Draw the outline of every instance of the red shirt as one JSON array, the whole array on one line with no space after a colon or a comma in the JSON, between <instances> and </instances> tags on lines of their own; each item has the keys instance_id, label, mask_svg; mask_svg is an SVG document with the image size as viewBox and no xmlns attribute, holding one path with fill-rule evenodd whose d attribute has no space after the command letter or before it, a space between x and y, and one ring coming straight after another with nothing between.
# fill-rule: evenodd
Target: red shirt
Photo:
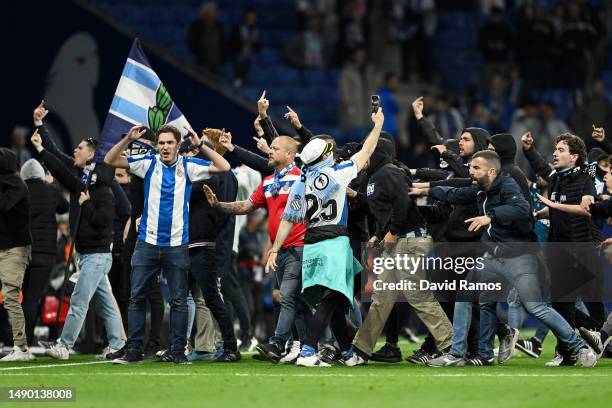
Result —
<instances>
[{"instance_id":1,"label":"red shirt","mask_svg":"<svg viewBox=\"0 0 612 408\"><path fill-rule=\"evenodd\" d=\"M268 211L268 228L271 241L274 242L288 198L290 189L294 182L298 180L301 176L301 172L298 167L294 167L279 180L281 186L277 195L273 197L270 191L274 183L274 174L265 177L254 192L251 195L249 199L253 205L260 208L267 207ZM294 225L289 235L282 246L283 249L291 247L300 247L304 245L303 241L306 230L306 226L304 223L294 224Z\"/></svg>"}]
</instances>

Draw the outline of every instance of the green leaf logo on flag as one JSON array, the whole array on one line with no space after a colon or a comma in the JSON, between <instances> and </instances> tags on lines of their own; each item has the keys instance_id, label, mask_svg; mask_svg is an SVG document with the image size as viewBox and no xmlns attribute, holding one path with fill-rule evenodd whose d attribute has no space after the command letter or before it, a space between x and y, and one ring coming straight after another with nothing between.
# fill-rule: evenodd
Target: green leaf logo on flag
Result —
<instances>
[{"instance_id":1,"label":"green leaf logo on flag","mask_svg":"<svg viewBox=\"0 0 612 408\"><path fill-rule=\"evenodd\" d=\"M162 82L160 84L156 92L156 105L149 108L147 113L149 128L155 132L166 123L173 102L168 92Z\"/></svg>"}]
</instances>

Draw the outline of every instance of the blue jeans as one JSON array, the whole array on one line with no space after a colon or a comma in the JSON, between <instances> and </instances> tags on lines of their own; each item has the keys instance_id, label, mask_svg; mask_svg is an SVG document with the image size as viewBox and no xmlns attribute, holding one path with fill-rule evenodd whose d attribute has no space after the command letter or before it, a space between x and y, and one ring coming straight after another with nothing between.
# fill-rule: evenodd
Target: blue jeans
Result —
<instances>
[{"instance_id":1,"label":"blue jeans","mask_svg":"<svg viewBox=\"0 0 612 408\"><path fill-rule=\"evenodd\" d=\"M95 310L105 325L109 346L116 350L121 349L125 343L125 335L123 331L122 321L117 303L113 295L108 276L112 263L112 253L97 253L93 254L82 254L79 258L79 269L80 273L70 301L70 306L60 339L67 348L72 348L80 332L88 311L90 301L93 301Z\"/></svg>"},{"instance_id":2,"label":"blue jeans","mask_svg":"<svg viewBox=\"0 0 612 408\"><path fill-rule=\"evenodd\" d=\"M280 288L281 297L279 318L275 330L274 335L269 339L269 343L274 344L283 351L286 342L290 336L296 318L296 314L309 313L308 308L303 302L300 297L302 281L302 259L303 247L293 247L279 251L277 258L276 278ZM298 333L301 342L304 338L305 333Z\"/></svg>"},{"instance_id":3,"label":"blue jeans","mask_svg":"<svg viewBox=\"0 0 612 408\"><path fill-rule=\"evenodd\" d=\"M173 352L184 352L186 344L187 318L187 299L188 285L187 278L190 266L188 249L186 245L171 247L162 247L150 244L143 241L137 241L132 259L131 293L128 311L128 349L142 352L146 313L145 296L148 291L150 280L159 275L162 268L166 277L169 289L171 336L170 344Z\"/></svg>"},{"instance_id":4,"label":"blue jeans","mask_svg":"<svg viewBox=\"0 0 612 408\"><path fill-rule=\"evenodd\" d=\"M472 302L456 302L454 308L453 320L452 321L453 327L452 344L450 354L459 357L465 356L467 349L468 332L470 328L472 316Z\"/></svg>"},{"instance_id":5,"label":"blue jeans","mask_svg":"<svg viewBox=\"0 0 612 408\"><path fill-rule=\"evenodd\" d=\"M548 327L569 352L576 352L585 345L584 341L578 337L567 321L546 302L542 298L537 272L538 266L536 256L532 254L526 254L511 258L485 258L483 262L484 267L480 274L480 282L503 279L507 281L515 288L520 299L529 299L522 302L527 312L533 315ZM493 346L497 325L496 302L487 299L487 292L481 292L480 319L479 356L488 359L493 358Z\"/></svg>"},{"instance_id":6,"label":"blue jeans","mask_svg":"<svg viewBox=\"0 0 612 408\"><path fill-rule=\"evenodd\" d=\"M520 329L524 321L524 308L516 290L513 287L508 297L508 323L510 327ZM541 322L537 322L536 331L533 337L542 344L548 333L549 328ZM588 309L581 299L577 299L576 301L575 308L587 315L589 315Z\"/></svg>"}]
</instances>

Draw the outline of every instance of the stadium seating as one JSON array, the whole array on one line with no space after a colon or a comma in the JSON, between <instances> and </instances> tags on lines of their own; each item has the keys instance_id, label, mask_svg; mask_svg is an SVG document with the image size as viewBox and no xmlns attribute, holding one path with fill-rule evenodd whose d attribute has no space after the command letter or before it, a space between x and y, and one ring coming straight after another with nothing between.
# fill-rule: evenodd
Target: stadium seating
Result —
<instances>
[{"instance_id":1,"label":"stadium seating","mask_svg":"<svg viewBox=\"0 0 612 408\"><path fill-rule=\"evenodd\" d=\"M273 115L280 118L286 111L285 105L290 105L315 132L324 129L329 133L338 134L338 120L337 93L336 86L339 70L300 70L287 66L283 56L283 46L295 36L296 19L295 2L291 0L225 0L217 3L219 8L218 19L226 28L226 35L230 35L231 29L242 22L244 10L249 7L259 11L258 16L262 46L256 66L251 70L243 86L235 90L239 95L252 102L258 99L263 89L267 90L269 96L274 103ZM191 0L177 0L170 3L160 0L96 0L93 2L136 31L137 35L160 44L188 60L194 60L186 45L187 31L190 23L196 18L201 1ZM224 79L230 84L235 73L232 64L227 61L223 71ZM325 107L321 108L321 100L325 101Z\"/></svg>"}]
</instances>

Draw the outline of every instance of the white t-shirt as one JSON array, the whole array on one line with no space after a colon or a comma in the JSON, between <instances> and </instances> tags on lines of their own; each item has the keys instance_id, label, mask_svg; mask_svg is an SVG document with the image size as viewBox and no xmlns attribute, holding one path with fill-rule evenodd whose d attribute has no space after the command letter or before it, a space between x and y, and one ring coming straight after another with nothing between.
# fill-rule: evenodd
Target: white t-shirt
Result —
<instances>
[{"instance_id":1,"label":"white t-shirt","mask_svg":"<svg viewBox=\"0 0 612 408\"><path fill-rule=\"evenodd\" d=\"M236 201L241 201L248 200L250 195L258 186L261 182L262 177L260 173L250 168L245 165L241 165L233 170L238 182L238 188ZM237 215L235 218L235 226L233 251L237 254L239 251L239 236L242 229L247 224L247 215Z\"/></svg>"}]
</instances>

